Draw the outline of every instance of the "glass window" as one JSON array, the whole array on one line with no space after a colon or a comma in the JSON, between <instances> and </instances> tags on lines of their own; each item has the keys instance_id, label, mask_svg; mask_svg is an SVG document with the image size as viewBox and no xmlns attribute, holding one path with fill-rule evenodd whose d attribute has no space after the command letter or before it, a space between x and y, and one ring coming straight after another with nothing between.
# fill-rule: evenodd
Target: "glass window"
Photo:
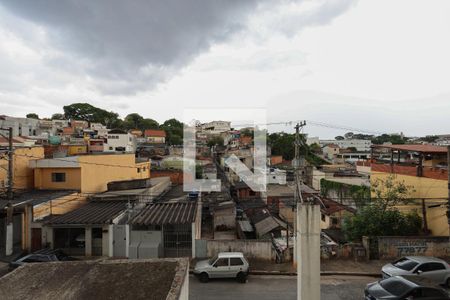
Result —
<instances>
[{"instance_id":1,"label":"glass window","mask_svg":"<svg viewBox=\"0 0 450 300\"><path fill-rule=\"evenodd\" d=\"M239 258L230 258L230 265L233 266L238 266L243 265L243 263L241 259Z\"/></svg>"},{"instance_id":2,"label":"glass window","mask_svg":"<svg viewBox=\"0 0 450 300\"><path fill-rule=\"evenodd\" d=\"M417 271L427 272L441 270L445 269L445 266L441 263L425 263L421 265L417 268Z\"/></svg>"},{"instance_id":3,"label":"glass window","mask_svg":"<svg viewBox=\"0 0 450 300\"><path fill-rule=\"evenodd\" d=\"M65 182L66 180L65 175L67 174L63 173L52 173L52 182Z\"/></svg>"},{"instance_id":4,"label":"glass window","mask_svg":"<svg viewBox=\"0 0 450 300\"><path fill-rule=\"evenodd\" d=\"M225 267L229 265L228 262L228 258L221 258L217 260L215 264L216 267Z\"/></svg>"},{"instance_id":5,"label":"glass window","mask_svg":"<svg viewBox=\"0 0 450 300\"><path fill-rule=\"evenodd\" d=\"M408 285L401 281L395 278L387 278L389 279L382 280L380 281L380 285L387 291L391 294L397 296L399 296L405 294L410 288Z\"/></svg>"},{"instance_id":6,"label":"glass window","mask_svg":"<svg viewBox=\"0 0 450 300\"><path fill-rule=\"evenodd\" d=\"M409 259L405 258L401 258L393 263L394 266L403 270L410 271L415 267L419 264L418 263Z\"/></svg>"}]
</instances>

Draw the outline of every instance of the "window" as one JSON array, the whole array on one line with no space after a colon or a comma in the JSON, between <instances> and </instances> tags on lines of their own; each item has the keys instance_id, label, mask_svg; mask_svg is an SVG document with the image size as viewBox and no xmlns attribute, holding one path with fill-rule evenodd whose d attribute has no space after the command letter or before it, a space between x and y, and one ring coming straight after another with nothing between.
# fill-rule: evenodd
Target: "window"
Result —
<instances>
[{"instance_id":1,"label":"window","mask_svg":"<svg viewBox=\"0 0 450 300\"><path fill-rule=\"evenodd\" d=\"M418 265L418 263L409 259L405 258L402 258L393 263L394 266L403 270L410 271Z\"/></svg>"},{"instance_id":2,"label":"window","mask_svg":"<svg viewBox=\"0 0 450 300\"><path fill-rule=\"evenodd\" d=\"M326 219L326 218L324 214L321 214L321 219L324 223Z\"/></svg>"},{"instance_id":3,"label":"window","mask_svg":"<svg viewBox=\"0 0 450 300\"><path fill-rule=\"evenodd\" d=\"M241 259L239 258L230 258L230 266L238 266L243 265L243 263Z\"/></svg>"},{"instance_id":4,"label":"window","mask_svg":"<svg viewBox=\"0 0 450 300\"><path fill-rule=\"evenodd\" d=\"M331 221L332 225L338 225L338 218L336 217L331 217Z\"/></svg>"},{"instance_id":5,"label":"window","mask_svg":"<svg viewBox=\"0 0 450 300\"><path fill-rule=\"evenodd\" d=\"M63 173L52 173L52 182L65 182L66 180L65 175L67 174Z\"/></svg>"},{"instance_id":6,"label":"window","mask_svg":"<svg viewBox=\"0 0 450 300\"><path fill-rule=\"evenodd\" d=\"M433 271L444 270L445 268L445 266L443 264L434 262L432 263L425 263L419 266L416 271L428 272Z\"/></svg>"},{"instance_id":7,"label":"window","mask_svg":"<svg viewBox=\"0 0 450 300\"><path fill-rule=\"evenodd\" d=\"M228 258L221 258L217 260L215 264L216 267L227 267L228 265Z\"/></svg>"}]
</instances>

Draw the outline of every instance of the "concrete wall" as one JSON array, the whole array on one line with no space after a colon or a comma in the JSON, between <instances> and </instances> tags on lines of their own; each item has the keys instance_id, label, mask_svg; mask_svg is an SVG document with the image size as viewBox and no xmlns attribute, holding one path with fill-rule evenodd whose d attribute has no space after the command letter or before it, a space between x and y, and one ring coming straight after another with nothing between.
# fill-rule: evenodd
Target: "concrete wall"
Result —
<instances>
[{"instance_id":1,"label":"concrete wall","mask_svg":"<svg viewBox=\"0 0 450 300\"><path fill-rule=\"evenodd\" d=\"M81 168L36 168L34 173L35 183L35 188L38 189L61 190L81 190ZM65 182L52 182L52 173L65 173Z\"/></svg>"},{"instance_id":2,"label":"concrete wall","mask_svg":"<svg viewBox=\"0 0 450 300\"><path fill-rule=\"evenodd\" d=\"M134 154L120 154L116 155L94 155L80 156L79 161L81 165L81 192L102 192L107 190L107 183L113 181L140 179L150 178L150 162L136 164ZM138 168L140 168L142 172L138 172ZM142 170L145 165L146 171Z\"/></svg>"},{"instance_id":3,"label":"concrete wall","mask_svg":"<svg viewBox=\"0 0 450 300\"><path fill-rule=\"evenodd\" d=\"M250 258L257 258L262 259L271 260L275 258L275 252L272 247L272 244L270 240L207 240L206 245L206 252L208 257L212 257L220 252L226 252L230 251L235 252L243 252L245 257Z\"/></svg>"},{"instance_id":4,"label":"concrete wall","mask_svg":"<svg viewBox=\"0 0 450 300\"><path fill-rule=\"evenodd\" d=\"M425 256L446 257L450 255L449 236L442 236L440 237L378 237L378 244L379 258L395 258L405 256Z\"/></svg>"}]
</instances>

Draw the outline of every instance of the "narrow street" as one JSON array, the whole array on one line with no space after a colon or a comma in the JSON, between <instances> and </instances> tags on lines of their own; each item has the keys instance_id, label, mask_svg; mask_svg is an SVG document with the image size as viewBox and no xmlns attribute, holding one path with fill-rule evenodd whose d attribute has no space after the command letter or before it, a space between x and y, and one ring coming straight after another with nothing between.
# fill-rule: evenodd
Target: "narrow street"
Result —
<instances>
[{"instance_id":1,"label":"narrow street","mask_svg":"<svg viewBox=\"0 0 450 300\"><path fill-rule=\"evenodd\" d=\"M296 299L296 277L292 276L265 276L251 275L246 284L242 284L238 283L234 280L212 280L205 284L201 283L193 276L190 277L190 300L202 300L213 299L217 300L234 299L251 299L264 300L275 299L292 300ZM366 284L377 280L377 278L369 277L343 276L327 276L321 278L321 300L343 300L362 299L364 290Z\"/></svg>"}]
</instances>

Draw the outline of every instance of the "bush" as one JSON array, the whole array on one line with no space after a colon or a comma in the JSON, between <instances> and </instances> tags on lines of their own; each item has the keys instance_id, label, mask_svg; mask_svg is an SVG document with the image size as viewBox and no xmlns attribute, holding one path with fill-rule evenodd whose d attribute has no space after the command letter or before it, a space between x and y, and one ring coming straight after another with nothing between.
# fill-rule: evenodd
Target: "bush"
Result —
<instances>
[{"instance_id":1,"label":"bush","mask_svg":"<svg viewBox=\"0 0 450 300\"><path fill-rule=\"evenodd\" d=\"M415 210L407 214L403 214L397 208L391 208L387 210L383 210L377 203L363 207L356 215L346 218L343 225L343 229L348 239L354 241L361 240L362 236L405 236L418 235L420 232L422 222L421 218Z\"/></svg>"}]
</instances>

